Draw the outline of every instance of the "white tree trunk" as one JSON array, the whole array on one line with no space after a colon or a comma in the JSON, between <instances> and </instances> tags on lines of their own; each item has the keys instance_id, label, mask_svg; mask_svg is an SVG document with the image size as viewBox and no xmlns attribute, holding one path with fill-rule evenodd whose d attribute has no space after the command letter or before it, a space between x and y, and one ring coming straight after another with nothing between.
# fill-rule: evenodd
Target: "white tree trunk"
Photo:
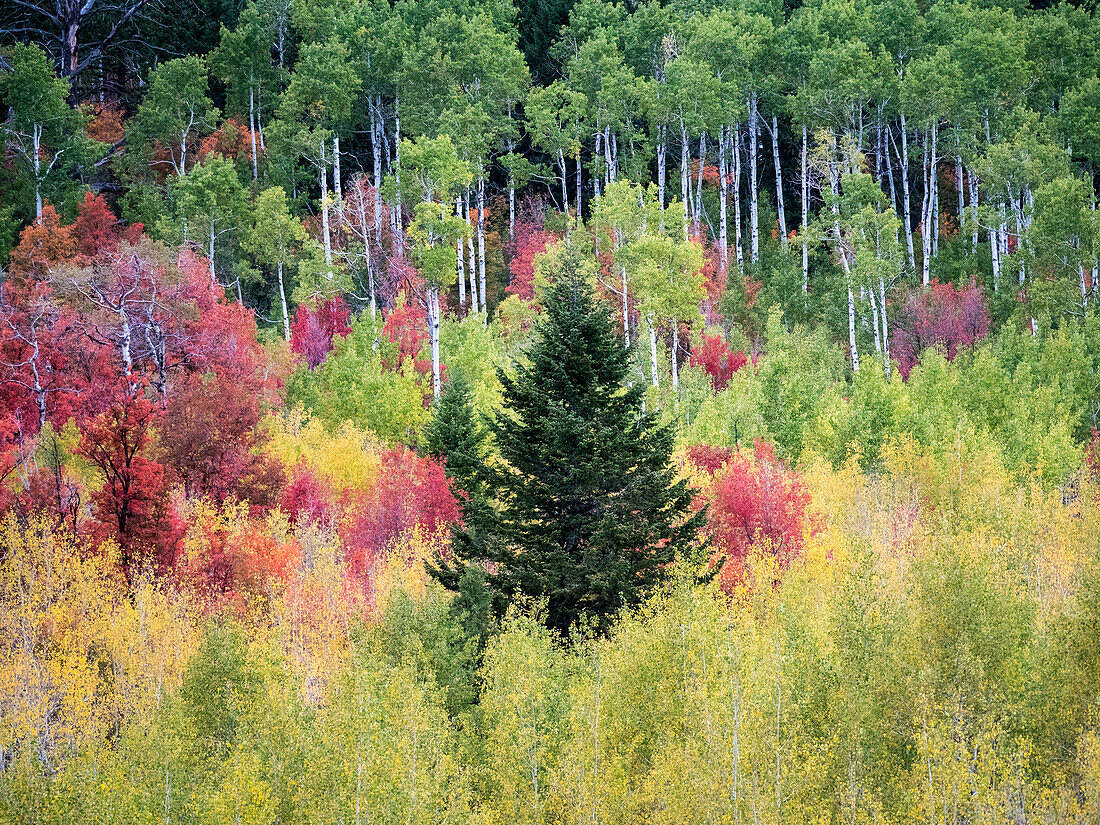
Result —
<instances>
[{"instance_id":1,"label":"white tree trunk","mask_svg":"<svg viewBox=\"0 0 1100 825\"><path fill-rule=\"evenodd\" d=\"M340 145L339 136L333 135L333 178L335 198L335 202L338 224L342 219L343 206L342 187L342 179L340 161Z\"/></svg>"},{"instance_id":2,"label":"white tree trunk","mask_svg":"<svg viewBox=\"0 0 1100 825\"><path fill-rule=\"evenodd\" d=\"M562 207L564 212L568 214L569 208L569 201L567 189L567 174L566 163L563 150L559 148L558 153L558 159L561 173L562 193Z\"/></svg>"},{"instance_id":3,"label":"white tree trunk","mask_svg":"<svg viewBox=\"0 0 1100 825\"><path fill-rule=\"evenodd\" d=\"M327 163L323 151L319 167L319 172L321 195L321 204L323 239L326 266L330 267L327 276L330 281L334 278L331 270L332 262L332 249L329 216L329 202L327 176Z\"/></svg>"},{"instance_id":4,"label":"white tree trunk","mask_svg":"<svg viewBox=\"0 0 1100 825\"><path fill-rule=\"evenodd\" d=\"M889 330L886 307L885 279L880 275L879 282L879 309L881 314L884 358L884 368L886 377L889 378L891 373L891 368L889 338Z\"/></svg>"},{"instance_id":5,"label":"white tree trunk","mask_svg":"<svg viewBox=\"0 0 1100 825\"><path fill-rule=\"evenodd\" d=\"M459 295L459 315L466 310L466 271L463 246L463 240L461 237L456 241L457 257L457 264ZM456 198L455 214L457 218L461 220L462 216L461 197Z\"/></svg>"},{"instance_id":6,"label":"white tree trunk","mask_svg":"<svg viewBox=\"0 0 1100 825\"><path fill-rule=\"evenodd\" d=\"M657 155L658 189L659 203L662 209L665 207L667 167L667 128L664 124L658 127L658 136Z\"/></svg>"},{"instance_id":7,"label":"white tree trunk","mask_svg":"<svg viewBox=\"0 0 1100 825\"><path fill-rule=\"evenodd\" d=\"M381 194L382 174L382 147L384 136L384 125L381 113L381 102L379 97L370 105L374 186L375 192L375 210L374 214L375 236L375 241L380 242L381 236L382 214L382 198Z\"/></svg>"},{"instance_id":8,"label":"white tree trunk","mask_svg":"<svg viewBox=\"0 0 1100 825\"><path fill-rule=\"evenodd\" d=\"M486 313L485 322L487 321L486 275L485 260L485 232L486 228L485 179L483 177L478 179L476 195L478 216L477 221L478 269L480 292L480 300L481 310ZM578 192L578 202L580 197Z\"/></svg>"},{"instance_id":9,"label":"white tree trunk","mask_svg":"<svg viewBox=\"0 0 1100 825\"><path fill-rule=\"evenodd\" d=\"M759 122L758 103L755 93L750 96L748 101L749 121L749 182L750 204L750 229L751 259L754 264L759 261L759 189L758 168Z\"/></svg>"},{"instance_id":10,"label":"white tree trunk","mask_svg":"<svg viewBox=\"0 0 1100 825\"><path fill-rule=\"evenodd\" d=\"M439 293L438 286L428 286L427 295L428 312L433 378L433 392L436 399L440 397L441 390L440 371L439 336L440 321L439 316Z\"/></svg>"},{"instance_id":11,"label":"white tree trunk","mask_svg":"<svg viewBox=\"0 0 1100 825\"><path fill-rule=\"evenodd\" d=\"M741 155L740 126L734 128L734 154L733 193L735 238L737 269L739 273L743 272L744 264L744 252L742 230L740 185L741 177Z\"/></svg>"},{"instance_id":12,"label":"white tree trunk","mask_svg":"<svg viewBox=\"0 0 1100 825\"><path fill-rule=\"evenodd\" d=\"M250 84L249 95L249 118L251 149L253 178L254 181L258 179L258 169L257 146L256 125L254 100L255 96L254 89Z\"/></svg>"},{"instance_id":13,"label":"white tree trunk","mask_svg":"<svg viewBox=\"0 0 1100 825\"><path fill-rule=\"evenodd\" d=\"M284 282L283 261L279 260L277 267L279 291L280 296L285 340L289 342L291 337L289 315Z\"/></svg>"},{"instance_id":14,"label":"white tree trunk","mask_svg":"<svg viewBox=\"0 0 1100 825\"><path fill-rule=\"evenodd\" d=\"M706 151L706 133L705 131L700 134L699 143L699 166L696 185L695 200L693 218L696 225L700 227L700 235L701 233L702 209L702 190Z\"/></svg>"},{"instance_id":15,"label":"white tree trunk","mask_svg":"<svg viewBox=\"0 0 1100 825\"><path fill-rule=\"evenodd\" d=\"M43 209L43 201L41 193L41 179L40 164L41 144L42 126L39 124L34 124L32 128L32 140L33 162L35 185L36 217L39 222L41 222Z\"/></svg>"},{"instance_id":16,"label":"white tree trunk","mask_svg":"<svg viewBox=\"0 0 1100 825\"><path fill-rule=\"evenodd\" d=\"M575 183L576 193L575 193L577 217L579 221L582 213L582 175L583 167L579 149L576 155ZM482 185L479 181L479 187Z\"/></svg>"},{"instance_id":17,"label":"white tree trunk","mask_svg":"<svg viewBox=\"0 0 1100 825\"><path fill-rule=\"evenodd\" d=\"M728 130L724 126L720 128L718 144L719 186L719 264L722 272L728 272L728 170L727 166Z\"/></svg>"},{"instance_id":18,"label":"white tree trunk","mask_svg":"<svg viewBox=\"0 0 1100 825\"><path fill-rule=\"evenodd\" d=\"M805 234L808 226L809 202L809 190L808 133L808 127L803 123L802 130L801 161L801 230L803 234L802 245L802 265L803 279L802 288L804 295L808 294L808 275L809 271L808 248L808 239Z\"/></svg>"},{"instance_id":19,"label":"white tree trunk","mask_svg":"<svg viewBox=\"0 0 1100 825\"><path fill-rule=\"evenodd\" d=\"M859 360L856 337L855 310L855 303L852 289L850 272L848 272L848 284L847 288L848 304L848 310L849 342L852 367L854 372L859 372ZM845 254L842 250L841 255L845 259Z\"/></svg>"},{"instance_id":20,"label":"white tree trunk","mask_svg":"<svg viewBox=\"0 0 1100 825\"><path fill-rule=\"evenodd\" d=\"M652 383L655 388L659 386L658 358L657 351L657 339L655 327L655 321L651 313L647 317L647 322L649 327L651 356L651 365Z\"/></svg>"},{"instance_id":21,"label":"white tree trunk","mask_svg":"<svg viewBox=\"0 0 1100 825\"><path fill-rule=\"evenodd\" d=\"M672 320L672 342L671 365L671 379L673 392L678 395L679 389L679 378L677 357L679 344L678 329L678 319L674 317Z\"/></svg>"},{"instance_id":22,"label":"white tree trunk","mask_svg":"<svg viewBox=\"0 0 1100 825\"><path fill-rule=\"evenodd\" d=\"M685 233L687 232L690 220L689 200L690 196L690 172L689 139L684 122L681 118L681 198L684 211L684 223Z\"/></svg>"},{"instance_id":23,"label":"white tree trunk","mask_svg":"<svg viewBox=\"0 0 1100 825\"><path fill-rule=\"evenodd\" d=\"M778 124L777 117L773 113L771 131L776 184L778 217L781 247L785 252L787 248L787 224L785 212L782 171L779 145Z\"/></svg>"},{"instance_id":24,"label":"white tree trunk","mask_svg":"<svg viewBox=\"0 0 1100 825\"><path fill-rule=\"evenodd\" d=\"M906 240L908 257L911 270L915 271L915 253L912 235L911 204L909 181L909 164L907 126L904 113L900 114L901 142L902 146L900 175L902 184L904 229Z\"/></svg>"},{"instance_id":25,"label":"white tree trunk","mask_svg":"<svg viewBox=\"0 0 1100 825\"><path fill-rule=\"evenodd\" d=\"M466 242L468 259L468 269L470 282L471 302L472 311L476 312L484 311L484 307L479 305L478 297L477 274L474 244L470 214L469 191L464 196L464 204L465 218L468 229Z\"/></svg>"}]
</instances>

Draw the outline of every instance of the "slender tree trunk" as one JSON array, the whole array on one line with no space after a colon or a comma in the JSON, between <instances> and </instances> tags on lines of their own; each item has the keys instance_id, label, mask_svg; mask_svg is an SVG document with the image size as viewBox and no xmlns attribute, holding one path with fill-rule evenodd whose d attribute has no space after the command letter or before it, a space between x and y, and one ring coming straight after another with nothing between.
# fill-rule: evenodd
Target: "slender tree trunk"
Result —
<instances>
[{"instance_id":1,"label":"slender tree trunk","mask_svg":"<svg viewBox=\"0 0 1100 825\"><path fill-rule=\"evenodd\" d=\"M628 291L628 285L627 274L625 266L620 265L620 269L622 289L622 304L623 326L624 340L625 348L629 350L630 342L629 308ZM616 231L616 249L621 242L617 229Z\"/></svg>"},{"instance_id":2,"label":"slender tree trunk","mask_svg":"<svg viewBox=\"0 0 1100 825\"><path fill-rule=\"evenodd\" d=\"M684 210L684 228L687 233L690 217L689 210L690 188L690 158L689 153L690 147L689 138L684 121L681 118L681 197Z\"/></svg>"},{"instance_id":3,"label":"slender tree trunk","mask_svg":"<svg viewBox=\"0 0 1100 825\"><path fill-rule=\"evenodd\" d=\"M266 148L264 136L262 112L262 84L257 87L256 106L256 126L259 142L261 152L266 152Z\"/></svg>"},{"instance_id":4,"label":"slender tree trunk","mask_svg":"<svg viewBox=\"0 0 1100 825\"><path fill-rule=\"evenodd\" d=\"M855 306L854 297L851 284L851 275L849 271L848 276L847 294L848 300L848 310L849 342L852 367L854 372L859 372L859 359L856 338L855 311ZM846 254L842 252L842 257Z\"/></svg>"},{"instance_id":5,"label":"slender tree trunk","mask_svg":"<svg viewBox=\"0 0 1100 825\"><path fill-rule=\"evenodd\" d=\"M702 209L702 190L704 170L706 154L706 132L701 132L699 140L699 167L698 171L695 197L694 220L695 224L700 227L700 235L701 233Z\"/></svg>"},{"instance_id":6,"label":"slender tree trunk","mask_svg":"<svg viewBox=\"0 0 1100 825\"><path fill-rule=\"evenodd\" d=\"M322 228L326 266L331 267L327 275L329 280L333 280L333 274L331 270L332 262L332 249L329 216L329 201L327 177L327 162L323 152L319 166L319 172L321 195Z\"/></svg>"},{"instance_id":7,"label":"slender tree trunk","mask_svg":"<svg viewBox=\"0 0 1100 825\"><path fill-rule=\"evenodd\" d=\"M889 379L891 372L890 347L889 344L889 330L886 306L885 279L881 276L879 278L879 308L881 315L884 358L884 369L886 377Z\"/></svg>"},{"instance_id":8,"label":"slender tree trunk","mask_svg":"<svg viewBox=\"0 0 1100 825\"><path fill-rule=\"evenodd\" d=\"M901 138L901 163L900 174L902 187L904 227L910 268L915 272L915 253L912 235L911 204L909 181L909 162L907 128L904 112L900 116Z\"/></svg>"},{"instance_id":9,"label":"slender tree trunk","mask_svg":"<svg viewBox=\"0 0 1100 825\"><path fill-rule=\"evenodd\" d=\"M558 159L561 172L562 192L562 197L563 211L568 214L569 208L569 201L567 189L567 174L566 163L563 150L559 148L558 153Z\"/></svg>"},{"instance_id":10,"label":"slender tree trunk","mask_svg":"<svg viewBox=\"0 0 1100 825\"><path fill-rule=\"evenodd\" d=\"M994 292L998 292L1001 272L1001 228L1003 224L1003 207L1000 207L997 213L996 226L988 232L989 237L992 265Z\"/></svg>"},{"instance_id":11,"label":"slender tree trunk","mask_svg":"<svg viewBox=\"0 0 1100 825\"><path fill-rule=\"evenodd\" d=\"M803 123L802 128L801 163L801 230L803 234L802 243L802 265L803 279L802 288L804 295L808 294L808 276L809 270L808 247L808 239L805 234L808 226L809 202L809 190L808 133L808 127Z\"/></svg>"},{"instance_id":12,"label":"slender tree trunk","mask_svg":"<svg viewBox=\"0 0 1100 825\"><path fill-rule=\"evenodd\" d=\"M977 179L972 169L967 170L967 182L969 193L969 203L972 208L979 206L978 185ZM973 221L970 244L971 250L971 254L976 254L979 240L978 235L978 226L977 221Z\"/></svg>"},{"instance_id":13,"label":"slender tree trunk","mask_svg":"<svg viewBox=\"0 0 1100 825\"><path fill-rule=\"evenodd\" d=\"M485 235L486 225L485 180L482 176L478 181L476 194L477 202L477 235L480 295L481 310L486 314L484 320L487 324L486 270L485 265Z\"/></svg>"},{"instance_id":14,"label":"slender tree trunk","mask_svg":"<svg viewBox=\"0 0 1100 825\"><path fill-rule=\"evenodd\" d=\"M677 357L679 344L678 327L678 319L673 316L672 323L672 343L671 366L671 379L673 392L678 395L679 389L679 378Z\"/></svg>"},{"instance_id":15,"label":"slender tree trunk","mask_svg":"<svg viewBox=\"0 0 1100 825\"><path fill-rule=\"evenodd\" d=\"M435 399L439 399L441 391L440 370L439 337L440 317L439 291L437 286L428 286L427 295L428 312L433 378L433 391Z\"/></svg>"},{"instance_id":16,"label":"slender tree trunk","mask_svg":"<svg viewBox=\"0 0 1100 825\"><path fill-rule=\"evenodd\" d=\"M655 321L651 312L647 317L647 322L649 327L651 356L651 365L652 383L655 388L659 386L658 358L657 351L657 339L655 325Z\"/></svg>"},{"instance_id":17,"label":"slender tree trunk","mask_svg":"<svg viewBox=\"0 0 1100 825\"><path fill-rule=\"evenodd\" d=\"M375 241L381 243L382 205L381 185L382 181L382 150L384 123L382 121L380 96L375 98L370 107L372 142L372 151L374 186L374 210Z\"/></svg>"},{"instance_id":18,"label":"slender tree trunk","mask_svg":"<svg viewBox=\"0 0 1100 825\"><path fill-rule=\"evenodd\" d=\"M283 261L280 259L277 265L278 280L285 340L289 342L291 337L290 324L284 281L284 268Z\"/></svg>"},{"instance_id":19,"label":"slender tree trunk","mask_svg":"<svg viewBox=\"0 0 1100 825\"><path fill-rule=\"evenodd\" d=\"M872 315L874 344L876 353L881 355L882 351L882 345L880 331L880 321L875 290L872 286L868 291Z\"/></svg>"},{"instance_id":20,"label":"slender tree trunk","mask_svg":"<svg viewBox=\"0 0 1100 825\"><path fill-rule=\"evenodd\" d=\"M718 150L719 180L719 263L722 273L728 272L728 169L727 165L728 133L727 127L722 126L719 133Z\"/></svg>"},{"instance_id":21,"label":"slender tree trunk","mask_svg":"<svg viewBox=\"0 0 1100 825\"><path fill-rule=\"evenodd\" d=\"M759 116L756 96L754 92L749 98L749 161L750 225L751 259L754 264L759 261L759 182L758 172Z\"/></svg>"},{"instance_id":22,"label":"slender tree trunk","mask_svg":"<svg viewBox=\"0 0 1100 825\"><path fill-rule=\"evenodd\" d=\"M255 96L254 92L254 88L250 83L249 94L249 118L251 149L251 154L253 178L254 181L258 180L258 169L257 146L256 125L254 100Z\"/></svg>"},{"instance_id":23,"label":"slender tree trunk","mask_svg":"<svg viewBox=\"0 0 1100 825\"><path fill-rule=\"evenodd\" d=\"M965 189L964 172L961 154L956 156L956 179L958 219L959 234L961 235L966 205L965 200Z\"/></svg>"},{"instance_id":24,"label":"slender tree trunk","mask_svg":"<svg viewBox=\"0 0 1100 825\"><path fill-rule=\"evenodd\" d=\"M463 240L460 236L456 242L457 254L457 264L459 295L459 315L466 310L466 272L463 245ZM455 213L457 218L461 220L462 216L461 198L457 196L456 200Z\"/></svg>"},{"instance_id":25,"label":"slender tree trunk","mask_svg":"<svg viewBox=\"0 0 1100 825\"><path fill-rule=\"evenodd\" d=\"M657 155L658 189L659 203L662 209L665 207L667 166L667 128L664 124L658 127L658 136Z\"/></svg>"},{"instance_id":26,"label":"slender tree trunk","mask_svg":"<svg viewBox=\"0 0 1100 825\"><path fill-rule=\"evenodd\" d=\"M771 131L776 183L777 203L781 248L786 251L788 242L787 237L787 225L784 202L782 169L780 156L778 126L777 116L773 114Z\"/></svg>"},{"instance_id":27,"label":"slender tree trunk","mask_svg":"<svg viewBox=\"0 0 1100 825\"><path fill-rule=\"evenodd\" d=\"M734 184L733 191L734 213L735 239L737 268L739 273L743 272L744 266L744 249L742 231L740 186L741 178L741 155L740 126L734 128L734 167L733 180Z\"/></svg>"},{"instance_id":28,"label":"slender tree trunk","mask_svg":"<svg viewBox=\"0 0 1100 825\"><path fill-rule=\"evenodd\" d=\"M575 158L576 163L575 176L575 185L576 191L575 195L576 203L576 209L578 221L580 220L582 212L582 175L583 167L579 148Z\"/></svg>"},{"instance_id":29,"label":"slender tree trunk","mask_svg":"<svg viewBox=\"0 0 1100 825\"><path fill-rule=\"evenodd\" d=\"M34 124L32 128L32 139L33 161L35 184L36 218L41 223L43 210L43 199L41 193L41 175L40 166L42 126L39 124Z\"/></svg>"},{"instance_id":30,"label":"slender tree trunk","mask_svg":"<svg viewBox=\"0 0 1100 825\"><path fill-rule=\"evenodd\" d=\"M394 208L392 210L396 244L399 256L404 256L403 206L400 193L401 186L400 142L401 134L399 93L395 98L394 110L395 118L394 159L393 169L396 185L396 192Z\"/></svg>"},{"instance_id":31,"label":"slender tree trunk","mask_svg":"<svg viewBox=\"0 0 1100 825\"><path fill-rule=\"evenodd\" d=\"M469 191L467 191L464 198L464 204L465 218L468 229L467 236L468 269L470 278L471 304L474 312L484 311L484 307L479 305L478 297L477 274L474 241L470 212Z\"/></svg>"},{"instance_id":32,"label":"slender tree trunk","mask_svg":"<svg viewBox=\"0 0 1100 825\"><path fill-rule=\"evenodd\" d=\"M832 210L834 218L833 230L837 255L844 271L847 289L848 309L849 348L853 372L859 372L859 360L856 333L856 317L854 296L852 287L853 283L853 275L849 258L848 247L840 226L840 213L838 200L839 190L839 172L834 163L830 162L830 184L833 196Z\"/></svg>"},{"instance_id":33,"label":"slender tree trunk","mask_svg":"<svg viewBox=\"0 0 1100 825\"><path fill-rule=\"evenodd\" d=\"M510 164L508 171L508 178L507 182L509 206L509 242L514 242L515 216L515 178L513 169ZM509 140L508 147L509 154L514 156L515 150L515 143Z\"/></svg>"},{"instance_id":34,"label":"slender tree trunk","mask_svg":"<svg viewBox=\"0 0 1100 825\"><path fill-rule=\"evenodd\" d=\"M337 219L338 225L342 220L343 205L342 188L342 179L340 161L340 143L338 135L333 135L333 178Z\"/></svg>"}]
</instances>

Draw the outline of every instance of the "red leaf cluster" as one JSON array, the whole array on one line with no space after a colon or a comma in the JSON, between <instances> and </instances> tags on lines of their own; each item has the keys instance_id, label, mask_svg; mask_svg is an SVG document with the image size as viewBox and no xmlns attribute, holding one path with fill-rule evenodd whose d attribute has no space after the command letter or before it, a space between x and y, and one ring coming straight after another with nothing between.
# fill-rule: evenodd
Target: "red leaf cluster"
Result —
<instances>
[{"instance_id":1,"label":"red leaf cluster","mask_svg":"<svg viewBox=\"0 0 1100 825\"><path fill-rule=\"evenodd\" d=\"M460 516L459 505L441 464L403 447L383 451L382 472L374 487L356 497L351 506L350 516L341 531L349 566L356 574L363 575L369 572L374 561L383 555L406 532L416 529L425 535L431 535L451 524L458 523Z\"/></svg>"},{"instance_id":2,"label":"red leaf cluster","mask_svg":"<svg viewBox=\"0 0 1100 825\"><path fill-rule=\"evenodd\" d=\"M302 357L311 371L323 363L327 355L334 347L333 341L336 335L345 336L352 331L348 325L350 311L341 297L337 296L326 301L314 308L304 304L300 305L291 324L291 350Z\"/></svg>"},{"instance_id":3,"label":"red leaf cluster","mask_svg":"<svg viewBox=\"0 0 1100 825\"><path fill-rule=\"evenodd\" d=\"M733 352L726 341L719 335L712 336L703 333L700 342L692 347L690 364L704 369L710 377L715 391L720 391L726 388L733 375L747 363L747 358L742 351Z\"/></svg>"},{"instance_id":4,"label":"red leaf cluster","mask_svg":"<svg viewBox=\"0 0 1100 825\"><path fill-rule=\"evenodd\" d=\"M960 347L971 345L988 334L990 325L989 311L981 288L973 283L958 289L950 282L942 284L934 279L927 289L910 292L905 298L892 331L891 354L898 360L899 370L905 379L919 360L921 352L931 347L940 347L948 360L952 360Z\"/></svg>"},{"instance_id":5,"label":"red leaf cluster","mask_svg":"<svg viewBox=\"0 0 1100 825\"><path fill-rule=\"evenodd\" d=\"M700 497L708 506L707 532L713 541L715 563L722 563L719 578L723 591L730 593L743 576L747 558L752 550L762 550L773 555L782 569L803 551L806 536L817 529L809 512L810 496L802 479L775 456L773 446L759 440L752 455L700 445L688 450L688 461L706 472L710 479Z\"/></svg>"},{"instance_id":6,"label":"red leaf cluster","mask_svg":"<svg viewBox=\"0 0 1100 825\"><path fill-rule=\"evenodd\" d=\"M394 369L398 369L406 363L411 363L416 372L426 375L431 369L431 360L419 358L424 343L428 338L426 310L418 304L399 299L395 308L388 314L383 329L383 335L397 347L397 365L388 365Z\"/></svg>"},{"instance_id":7,"label":"red leaf cluster","mask_svg":"<svg viewBox=\"0 0 1100 825\"><path fill-rule=\"evenodd\" d=\"M152 429L159 416L158 408L146 398L142 379L133 379L124 395L105 412L81 423L78 453L97 468L103 484L92 496L96 526L92 532L99 540L112 539L117 541L122 551L123 563L128 573L147 561L160 570L169 569L174 563L179 527L168 500L169 487L163 466L148 457Z\"/></svg>"}]
</instances>

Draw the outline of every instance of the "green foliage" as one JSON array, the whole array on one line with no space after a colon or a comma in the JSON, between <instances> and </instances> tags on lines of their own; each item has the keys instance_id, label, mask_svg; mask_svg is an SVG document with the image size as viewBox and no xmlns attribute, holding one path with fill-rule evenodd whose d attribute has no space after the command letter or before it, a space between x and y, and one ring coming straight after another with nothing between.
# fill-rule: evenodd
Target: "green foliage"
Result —
<instances>
[{"instance_id":1,"label":"green foliage","mask_svg":"<svg viewBox=\"0 0 1100 825\"><path fill-rule=\"evenodd\" d=\"M478 506L483 506L484 484L479 475L479 469L484 459L486 435L475 409L472 391L462 372L451 370L448 382L439 399L433 404L431 416L421 435L420 444L424 453L445 462L446 473L458 489L463 490L479 500Z\"/></svg>"},{"instance_id":2,"label":"green foliage","mask_svg":"<svg viewBox=\"0 0 1100 825\"><path fill-rule=\"evenodd\" d=\"M205 61L196 56L187 56L163 62L150 74L148 91L127 130L128 144L131 150L148 156L153 153L155 143L167 152L174 172L179 175L189 170L188 158L198 149L199 141L215 128L220 113L210 101Z\"/></svg>"},{"instance_id":3,"label":"green foliage","mask_svg":"<svg viewBox=\"0 0 1100 825\"><path fill-rule=\"evenodd\" d=\"M5 56L8 66L0 75L0 100L4 101L5 118L0 124L0 141L18 176L3 187L6 191L0 202L0 208L16 211L24 221L40 215L43 203L48 200L60 207L67 201L75 204L84 188L79 180L73 180L72 171L95 160L96 144L83 134L85 117L69 106L70 81L55 76L49 57L36 45L15 44ZM0 241L0 249L10 248L10 241ZM20 198L21 191L30 197Z\"/></svg>"},{"instance_id":4,"label":"green foliage","mask_svg":"<svg viewBox=\"0 0 1100 825\"><path fill-rule=\"evenodd\" d=\"M408 361L396 370L397 356L395 347L382 336L380 328L367 314L352 323L352 333L334 340L334 350L320 367L311 371L303 366L292 375L287 385L287 402L291 405L300 404L332 432L346 420L373 432L381 439L392 444L415 444L422 428L428 419L428 411L424 405L425 389L422 378Z\"/></svg>"}]
</instances>

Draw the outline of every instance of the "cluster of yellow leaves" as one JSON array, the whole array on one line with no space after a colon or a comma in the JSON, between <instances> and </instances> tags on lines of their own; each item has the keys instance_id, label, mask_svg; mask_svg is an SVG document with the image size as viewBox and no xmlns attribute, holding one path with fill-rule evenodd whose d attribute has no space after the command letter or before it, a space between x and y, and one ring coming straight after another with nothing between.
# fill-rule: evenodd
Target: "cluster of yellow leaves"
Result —
<instances>
[{"instance_id":1,"label":"cluster of yellow leaves","mask_svg":"<svg viewBox=\"0 0 1100 825\"><path fill-rule=\"evenodd\" d=\"M181 670L196 642L196 616L185 601L142 576L129 589L108 548L92 554L71 535L47 520L34 518L24 525L9 515L0 526L0 719L0 746L7 756L30 754L46 766L56 766L64 756L98 744L112 730L129 721L149 716L178 682Z\"/></svg>"}]
</instances>

